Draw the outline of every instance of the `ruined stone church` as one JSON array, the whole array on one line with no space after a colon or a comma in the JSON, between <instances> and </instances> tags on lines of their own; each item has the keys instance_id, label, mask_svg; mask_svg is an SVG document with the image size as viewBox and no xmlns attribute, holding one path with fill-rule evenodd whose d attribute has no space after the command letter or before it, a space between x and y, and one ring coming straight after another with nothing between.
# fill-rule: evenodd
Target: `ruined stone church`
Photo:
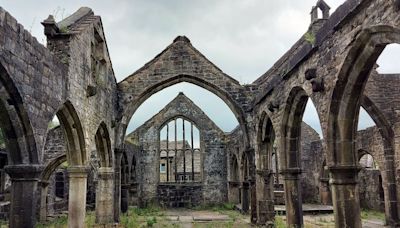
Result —
<instances>
[{"instance_id":1,"label":"ruined stone church","mask_svg":"<svg viewBox=\"0 0 400 228\"><path fill-rule=\"evenodd\" d=\"M97 224L116 224L130 206L145 207L153 203L168 208L183 208L231 202L243 213L250 214L250 223L261 226L273 226L276 205L286 205L286 220L288 227L304 227L302 203L314 203L332 206L336 227L361 227L361 209L384 211L386 224L391 227L400 227L400 74L378 74L376 61L388 44L400 44L400 0L348 0L330 15L328 4L321 0L312 8L309 29L268 71L250 84L242 85L211 62L184 36L179 36L153 59L120 82L116 81L104 34L101 18L89 8L83 7L64 20L56 22L51 15L42 22L48 45L43 46L4 9L0 7L0 127L4 143L0 143L0 218L8 221L10 227L34 227L38 220L44 221L50 215L68 211L68 227L84 227L86 210L95 210ZM201 87L215 94L227 104L239 122L239 126L231 132L224 132L192 101L182 92L158 113L133 132L126 132L129 121L142 103L155 93L180 82L187 82ZM322 130L322 137L302 120L307 102L312 102L316 108ZM358 132L357 127L360 107L364 108L377 125ZM48 127L55 115L60 122L60 126Z\"/></svg>"}]
</instances>

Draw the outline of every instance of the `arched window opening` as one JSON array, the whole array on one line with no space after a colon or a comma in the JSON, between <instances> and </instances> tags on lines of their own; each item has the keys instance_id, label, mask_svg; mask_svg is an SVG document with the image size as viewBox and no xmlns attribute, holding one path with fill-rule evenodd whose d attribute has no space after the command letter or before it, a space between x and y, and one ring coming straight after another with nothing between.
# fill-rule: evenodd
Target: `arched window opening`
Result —
<instances>
[{"instance_id":1,"label":"arched window opening","mask_svg":"<svg viewBox=\"0 0 400 228\"><path fill-rule=\"evenodd\" d=\"M375 161L374 160L372 156L373 155L368 154L364 154L360 159L359 162L360 166L364 168L369 169L378 170L379 168Z\"/></svg>"},{"instance_id":2,"label":"arched window opening","mask_svg":"<svg viewBox=\"0 0 400 228\"><path fill-rule=\"evenodd\" d=\"M201 182L201 167L200 132L194 123L189 120L181 118L177 118L170 121L161 128L160 133L160 141L159 145L160 155L160 182Z\"/></svg>"}]
</instances>

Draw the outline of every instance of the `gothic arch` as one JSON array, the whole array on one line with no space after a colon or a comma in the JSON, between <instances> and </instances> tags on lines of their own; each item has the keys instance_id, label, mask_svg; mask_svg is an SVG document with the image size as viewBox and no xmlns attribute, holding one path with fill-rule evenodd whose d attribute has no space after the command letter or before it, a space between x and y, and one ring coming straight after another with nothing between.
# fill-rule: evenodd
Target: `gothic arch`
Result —
<instances>
[{"instance_id":1,"label":"gothic arch","mask_svg":"<svg viewBox=\"0 0 400 228\"><path fill-rule=\"evenodd\" d=\"M129 122L133 115L142 103L148 99L152 95L166 88L179 83L183 82L187 82L198 86L211 92L216 95L224 101L232 111L237 119L240 125L242 130L248 138L248 130L246 126L245 113L243 109L239 103L227 92L222 88L220 88L216 85L197 76L187 75L179 75L158 81L156 84L150 86L139 95L135 101L129 102L128 106L124 111L122 119L122 132L125 133L127 127ZM244 95L239 95L240 97L244 97ZM238 83L237 87L241 87Z\"/></svg>"},{"instance_id":2,"label":"gothic arch","mask_svg":"<svg viewBox=\"0 0 400 228\"><path fill-rule=\"evenodd\" d=\"M340 179L344 178L344 173L346 173L346 182L347 192L352 195L356 195L352 200L347 200L347 207L340 207L339 202L348 197L347 195L334 195L335 217L339 226L347 224L346 221L352 221L352 226L361 226L359 203L357 202L356 180L358 169L358 156L355 146L355 140L357 132L357 122L364 89L371 71L379 56L387 45L393 43L400 43L400 29L386 25L378 25L364 29L357 34L344 60L337 77L338 79L334 88L330 105L327 130L328 163L331 167L332 183L339 183ZM387 221L390 225L398 221L398 208L396 197L396 189L395 180L389 182L390 190L394 202L390 204L387 213ZM394 167L385 167L389 170L388 176L395 176ZM337 210L340 210L344 217L338 215ZM343 183L342 186L333 186L333 188L343 188ZM390 131L384 133L390 135Z\"/></svg>"},{"instance_id":3,"label":"gothic arch","mask_svg":"<svg viewBox=\"0 0 400 228\"><path fill-rule=\"evenodd\" d=\"M31 123L27 112L25 109L23 101L17 88L7 71L0 62L0 127L5 137L6 146L10 159L10 165L21 164L35 164L39 163L39 154L37 148Z\"/></svg>"},{"instance_id":4,"label":"gothic arch","mask_svg":"<svg viewBox=\"0 0 400 228\"><path fill-rule=\"evenodd\" d=\"M40 180L45 182L49 180L50 177L54 172L57 168L59 166L63 163L67 161L67 156L64 154L55 158L49 162L43 171L41 175Z\"/></svg>"},{"instance_id":5,"label":"gothic arch","mask_svg":"<svg viewBox=\"0 0 400 228\"><path fill-rule=\"evenodd\" d=\"M164 50L151 61L117 85L121 93L122 101L120 105L123 109L121 119L121 125L117 136L120 143L122 143L128 123L131 118L139 106L150 96L163 89L181 82L187 82L196 85L213 93L222 99L230 108L238 120L243 131L246 136L246 143L249 144L249 139L245 113L249 107L251 98L247 96L246 88L240 85L239 82L227 75L207 59L196 49L191 44L189 39L183 36L179 36Z\"/></svg>"},{"instance_id":6,"label":"gothic arch","mask_svg":"<svg viewBox=\"0 0 400 228\"><path fill-rule=\"evenodd\" d=\"M112 157L111 144L109 132L105 123L103 122L102 121L96 132L95 139L97 151L100 158L100 166L103 167L111 167L113 166Z\"/></svg>"},{"instance_id":7,"label":"gothic arch","mask_svg":"<svg viewBox=\"0 0 400 228\"><path fill-rule=\"evenodd\" d=\"M77 113L74 107L70 101L66 101L62 107L56 114L64 131L64 135L66 139L67 149L67 160L71 166L82 166L86 165L87 161L87 156L86 152L85 139L81 122Z\"/></svg>"}]
</instances>

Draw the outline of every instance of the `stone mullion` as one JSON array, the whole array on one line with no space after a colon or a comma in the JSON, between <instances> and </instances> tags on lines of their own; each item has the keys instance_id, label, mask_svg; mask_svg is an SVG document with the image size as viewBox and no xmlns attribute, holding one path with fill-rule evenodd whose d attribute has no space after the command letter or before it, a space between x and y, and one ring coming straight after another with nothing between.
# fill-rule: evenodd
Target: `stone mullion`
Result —
<instances>
[{"instance_id":1,"label":"stone mullion","mask_svg":"<svg viewBox=\"0 0 400 228\"><path fill-rule=\"evenodd\" d=\"M175 167L175 182L179 181L178 180L177 169L177 152L178 154L177 145L177 119L175 119L174 123L175 127L174 132L175 130L175 153L174 157L175 161L174 167L175 165L174 169Z\"/></svg>"},{"instance_id":2,"label":"stone mullion","mask_svg":"<svg viewBox=\"0 0 400 228\"><path fill-rule=\"evenodd\" d=\"M167 159L166 170L167 178L167 182L169 182L169 123L167 123L166 128L167 126L166 130L167 132L166 139L167 143L166 144L166 154L167 158L166 161Z\"/></svg>"},{"instance_id":3,"label":"stone mullion","mask_svg":"<svg viewBox=\"0 0 400 228\"><path fill-rule=\"evenodd\" d=\"M183 136L183 143L182 147L183 153L183 181L186 182L186 148L185 131L185 121L186 120L182 119L183 125L182 124Z\"/></svg>"},{"instance_id":4,"label":"stone mullion","mask_svg":"<svg viewBox=\"0 0 400 228\"><path fill-rule=\"evenodd\" d=\"M192 181L193 183L195 179L194 168L194 146L193 131L193 123L191 123L191 147L192 161L191 159L192 165Z\"/></svg>"}]
</instances>

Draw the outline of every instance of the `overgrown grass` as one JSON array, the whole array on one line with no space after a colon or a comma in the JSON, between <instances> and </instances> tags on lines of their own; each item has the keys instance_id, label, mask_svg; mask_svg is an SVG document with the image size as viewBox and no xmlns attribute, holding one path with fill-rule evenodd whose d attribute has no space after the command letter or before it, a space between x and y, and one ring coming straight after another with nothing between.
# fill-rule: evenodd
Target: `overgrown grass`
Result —
<instances>
[{"instance_id":1,"label":"overgrown grass","mask_svg":"<svg viewBox=\"0 0 400 228\"><path fill-rule=\"evenodd\" d=\"M68 218L67 215L62 215L58 217L51 221L49 221L41 223L37 223L35 227L38 228L62 228L67 227Z\"/></svg>"},{"instance_id":2,"label":"overgrown grass","mask_svg":"<svg viewBox=\"0 0 400 228\"><path fill-rule=\"evenodd\" d=\"M374 219L385 220L385 214L382 212L372 210L362 209L361 214L361 218L364 219Z\"/></svg>"},{"instance_id":3,"label":"overgrown grass","mask_svg":"<svg viewBox=\"0 0 400 228\"><path fill-rule=\"evenodd\" d=\"M278 228L285 228L287 227L285 222L282 217L275 217L275 227Z\"/></svg>"}]
</instances>

